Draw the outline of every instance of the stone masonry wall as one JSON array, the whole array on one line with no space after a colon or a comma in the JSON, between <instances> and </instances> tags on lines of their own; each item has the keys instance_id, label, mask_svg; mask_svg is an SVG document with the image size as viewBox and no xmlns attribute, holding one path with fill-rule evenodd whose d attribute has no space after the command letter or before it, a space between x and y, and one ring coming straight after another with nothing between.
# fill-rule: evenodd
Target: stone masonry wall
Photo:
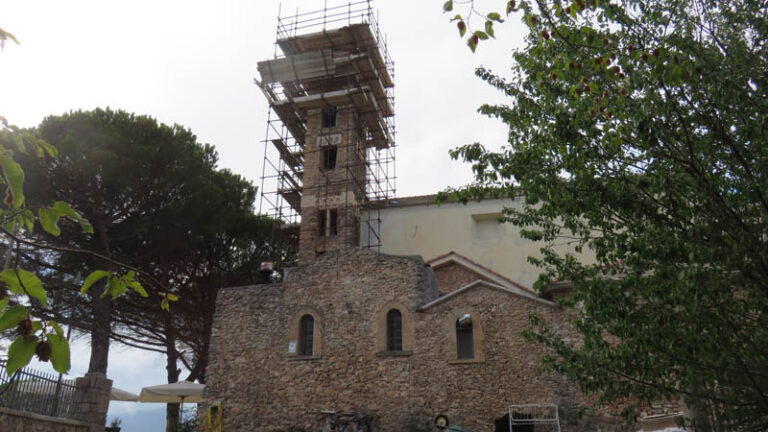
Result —
<instances>
[{"instance_id":1,"label":"stone masonry wall","mask_svg":"<svg viewBox=\"0 0 768 432\"><path fill-rule=\"evenodd\" d=\"M418 257L393 257L361 249L347 249L328 253L311 264L287 270L283 284L224 289L218 297L205 400L222 402L224 431L278 431L298 427L310 431L321 431L324 420L320 410L367 410L377 416L380 431L408 431L414 423L426 424L438 413L444 413L475 432L492 431L495 419L504 415L509 404L556 402L565 411L583 401L573 387L556 376L537 377L541 349L523 340L517 333L525 327L528 313L535 310L550 319L560 319L561 309L546 302L525 298L482 285L424 308L438 298L431 272ZM398 307L403 315L406 352L392 353L380 350L381 332L386 332L375 318L391 307ZM290 340L294 337L298 320L304 313L312 313L319 330L314 356L298 356L287 351ZM475 326L476 360L455 360L455 316L471 312ZM599 424L613 424L613 419L608 417L575 426L564 424L563 431L600 430ZM601 430L618 430L616 425ZM412 322L413 332L405 329Z\"/></svg>"},{"instance_id":2,"label":"stone masonry wall","mask_svg":"<svg viewBox=\"0 0 768 432\"><path fill-rule=\"evenodd\" d=\"M72 420L63 419L23 412L0 407L0 431L5 432L89 432L89 425Z\"/></svg>"},{"instance_id":3,"label":"stone masonry wall","mask_svg":"<svg viewBox=\"0 0 768 432\"><path fill-rule=\"evenodd\" d=\"M441 294L446 294L463 287L477 280L488 280L477 273L468 269L461 265L452 262L433 268L437 282L439 290Z\"/></svg>"},{"instance_id":4,"label":"stone masonry wall","mask_svg":"<svg viewBox=\"0 0 768 432\"><path fill-rule=\"evenodd\" d=\"M366 175L365 166L365 152L358 150L357 142L359 130L353 106L338 107L335 127L323 128L321 123L322 109L309 110L307 114L307 137L304 149L304 171L302 176L303 190L301 209L302 222L300 227L299 256L300 262L308 262L325 252L359 244L359 205L365 200ZM318 226L318 212L334 208L338 213L337 234L331 235L328 231L328 227L322 228ZM339 140L333 144L336 148L336 164L334 169L323 169L323 149L328 148L331 137L335 137Z\"/></svg>"}]
</instances>

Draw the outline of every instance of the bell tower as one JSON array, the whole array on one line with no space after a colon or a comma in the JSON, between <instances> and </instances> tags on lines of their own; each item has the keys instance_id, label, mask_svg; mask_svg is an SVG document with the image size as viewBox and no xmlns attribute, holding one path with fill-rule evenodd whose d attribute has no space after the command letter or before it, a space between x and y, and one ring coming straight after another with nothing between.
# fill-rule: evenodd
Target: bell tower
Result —
<instances>
[{"instance_id":1,"label":"bell tower","mask_svg":"<svg viewBox=\"0 0 768 432\"><path fill-rule=\"evenodd\" d=\"M364 211L372 201L394 198L394 69L369 1L360 1L316 11L278 18L275 58L257 63L260 79L254 79L270 104L262 179L260 211L284 221L286 229L299 229L299 261L308 262L330 250L355 246L378 247L379 220L375 211Z\"/></svg>"}]
</instances>

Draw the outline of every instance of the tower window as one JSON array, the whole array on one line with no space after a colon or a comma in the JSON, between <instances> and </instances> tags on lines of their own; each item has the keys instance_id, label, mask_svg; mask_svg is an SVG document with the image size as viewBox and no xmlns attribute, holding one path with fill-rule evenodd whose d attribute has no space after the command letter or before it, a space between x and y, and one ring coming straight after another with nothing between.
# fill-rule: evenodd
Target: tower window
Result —
<instances>
[{"instance_id":1,"label":"tower window","mask_svg":"<svg viewBox=\"0 0 768 432\"><path fill-rule=\"evenodd\" d=\"M400 311L396 309L391 309L387 314L387 351L403 351L402 340L402 315Z\"/></svg>"},{"instance_id":2,"label":"tower window","mask_svg":"<svg viewBox=\"0 0 768 432\"><path fill-rule=\"evenodd\" d=\"M336 127L337 123L337 107L325 107L322 109L321 126L323 128L329 128Z\"/></svg>"},{"instance_id":3,"label":"tower window","mask_svg":"<svg viewBox=\"0 0 768 432\"><path fill-rule=\"evenodd\" d=\"M337 146L330 146L323 149L323 169L327 170L331 170L335 169L336 165L337 153Z\"/></svg>"},{"instance_id":4,"label":"tower window","mask_svg":"<svg viewBox=\"0 0 768 432\"><path fill-rule=\"evenodd\" d=\"M473 333L472 318L470 314L464 314L456 320L456 333L457 359L474 359L474 348Z\"/></svg>"},{"instance_id":5,"label":"tower window","mask_svg":"<svg viewBox=\"0 0 768 432\"><path fill-rule=\"evenodd\" d=\"M329 212L330 231L330 235L337 235L338 233L338 210L336 209L330 209Z\"/></svg>"},{"instance_id":6,"label":"tower window","mask_svg":"<svg viewBox=\"0 0 768 432\"><path fill-rule=\"evenodd\" d=\"M321 237L326 235L326 221L327 219L326 210L320 210L318 213L318 230L319 234Z\"/></svg>"},{"instance_id":7,"label":"tower window","mask_svg":"<svg viewBox=\"0 0 768 432\"><path fill-rule=\"evenodd\" d=\"M301 317L299 325L299 355L308 356L313 354L314 319L312 315L307 314Z\"/></svg>"}]
</instances>

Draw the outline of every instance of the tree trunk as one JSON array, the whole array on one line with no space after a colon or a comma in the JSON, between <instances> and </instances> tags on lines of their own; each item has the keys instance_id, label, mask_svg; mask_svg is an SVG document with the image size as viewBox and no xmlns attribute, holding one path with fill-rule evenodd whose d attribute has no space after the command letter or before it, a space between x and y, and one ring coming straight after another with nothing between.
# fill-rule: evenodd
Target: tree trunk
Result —
<instances>
[{"instance_id":1,"label":"tree trunk","mask_svg":"<svg viewBox=\"0 0 768 432\"><path fill-rule=\"evenodd\" d=\"M91 326L91 352L88 372L97 372L107 374L111 327L112 311L111 299L107 296L103 298L92 294L93 322ZM96 217L96 223L98 230L99 239L102 251L106 256L111 257L111 253L105 225L101 217Z\"/></svg>"},{"instance_id":2,"label":"tree trunk","mask_svg":"<svg viewBox=\"0 0 768 432\"><path fill-rule=\"evenodd\" d=\"M201 352L199 352L197 360L187 379L191 381L197 381L205 385L206 379L206 373L210 344L215 308L205 308L203 318L204 326L204 332L202 336ZM219 289L208 286L207 291L208 295L207 300L208 304L215 304Z\"/></svg>"},{"instance_id":3,"label":"tree trunk","mask_svg":"<svg viewBox=\"0 0 768 432\"><path fill-rule=\"evenodd\" d=\"M176 334L170 313L166 312L166 318L165 329L166 339L167 379L168 383L173 383L178 382L179 375L181 371L177 366ZM168 403L166 407L166 432L175 432L178 428L180 421L180 405L177 403Z\"/></svg>"},{"instance_id":4,"label":"tree trunk","mask_svg":"<svg viewBox=\"0 0 768 432\"><path fill-rule=\"evenodd\" d=\"M92 302L94 320L91 326L91 351L88 372L97 372L107 374L109 348L110 346L110 325L112 313L112 306L111 301L108 297L102 298L96 297Z\"/></svg>"}]
</instances>

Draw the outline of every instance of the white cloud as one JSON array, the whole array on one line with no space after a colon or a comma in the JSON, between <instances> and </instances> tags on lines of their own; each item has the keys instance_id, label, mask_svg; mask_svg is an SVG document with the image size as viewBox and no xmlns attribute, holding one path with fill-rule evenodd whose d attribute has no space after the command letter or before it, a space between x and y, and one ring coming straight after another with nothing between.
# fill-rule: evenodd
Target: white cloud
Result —
<instances>
[{"instance_id":1,"label":"white cloud","mask_svg":"<svg viewBox=\"0 0 768 432\"><path fill-rule=\"evenodd\" d=\"M221 166L228 167L254 181L259 179L267 109L266 101L250 79L257 75L256 62L273 56L278 1L154 1L144 0L122 3L83 0L64 3L52 0L33 2L16 2L4 5L1 27L15 33L22 46L7 45L0 57L4 78L0 83L0 111L13 123L33 127L46 115L107 105L153 116L166 123L178 123L192 129L201 141L215 144L221 156ZM399 196L432 193L444 187L469 182L471 172L466 164L449 161L448 149L478 140L495 149L506 140L506 128L497 120L485 119L474 111L481 103L504 101L499 93L472 75L475 67L482 64L500 72L510 69L512 45L519 44L522 26L516 18L496 27L498 40L481 44L476 54L471 54L438 3L396 1L374 2L395 64L398 158L397 167ZM299 3L303 12L323 8L324 0L283 1L282 12L293 12ZM479 7L503 8L503 2L480 1Z\"/></svg>"}]
</instances>

